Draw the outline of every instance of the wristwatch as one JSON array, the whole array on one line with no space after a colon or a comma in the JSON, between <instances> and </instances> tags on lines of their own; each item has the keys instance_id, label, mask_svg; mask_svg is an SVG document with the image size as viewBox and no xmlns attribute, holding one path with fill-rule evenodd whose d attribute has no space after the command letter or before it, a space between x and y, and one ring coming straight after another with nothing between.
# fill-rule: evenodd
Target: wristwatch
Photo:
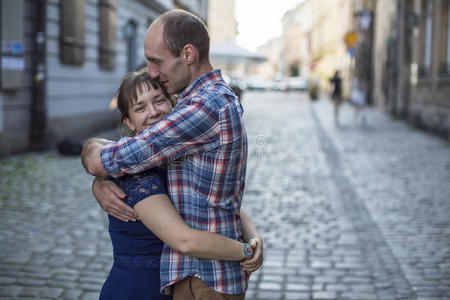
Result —
<instances>
[{"instance_id":1,"label":"wristwatch","mask_svg":"<svg viewBox=\"0 0 450 300\"><path fill-rule=\"evenodd\" d=\"M243 252L245 259L247 259L251 258L253 254L253 250L251 246L249 245L251 244L245 243L244 244L243 248Z\"/></svg>"}]
</instances>

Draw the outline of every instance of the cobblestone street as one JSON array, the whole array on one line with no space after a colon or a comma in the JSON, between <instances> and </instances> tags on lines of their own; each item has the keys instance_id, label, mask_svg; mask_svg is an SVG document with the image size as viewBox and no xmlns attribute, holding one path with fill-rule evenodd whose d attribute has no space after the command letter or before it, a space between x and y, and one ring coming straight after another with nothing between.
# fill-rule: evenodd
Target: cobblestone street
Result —
<instances>
[{"instance_id":1,"label":"cobblestone street","mask_svg":"<svg viewBox=\"0 0 450 300\"><path fill-rule=\"evenodd\" d=\"M351 106L342 105L340 126L334 124L332 103L326 99L311 103L305 93L245 93L243 101L249 141L249 155L246 190L243 205L256 223L264 239L264 266L252 275L246 299L361 299L418 299L425 300L450 299L450 143L427 133L410 128L405 122L392 120L384 113L370 108L366 113L366 123L355 122ZM98 299L100 289L112 263L112 251L107 230L107 217L91 194L91 177L84 172L78 158L60 156L54 152L22 154L0 160L0 299Z\"/></svg>"}]
</instances>

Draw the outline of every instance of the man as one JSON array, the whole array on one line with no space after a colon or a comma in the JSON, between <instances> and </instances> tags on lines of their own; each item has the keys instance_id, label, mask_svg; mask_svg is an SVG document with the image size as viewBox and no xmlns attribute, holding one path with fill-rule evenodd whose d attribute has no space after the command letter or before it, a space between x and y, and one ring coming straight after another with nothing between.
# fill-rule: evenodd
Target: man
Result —
<instances>
[{"instance_id":1,"label":"man","mask_svg":"<svg viewBox=\"0 0 450 300\"><path fill-rule=\"evenodd\" d=\"M262 262L262 240L254 226L247 227L248 215L240 209L245 180L247 149L247 138L242 117L242 107L236 96L222 78L219 70L213 70L209 60L209 36L204 24L198 17L181 10L172 10L160 16L149 28L146 34L144 44L150 77L160 81L170 94L178 94L179 100L174 110L162 120L133 138L125 138L116 143L98 139L89 139L83 150L83 164L89 173L96 176L105 176L109 174L116 177L126 174L138 173L157 165L167 163L169 194L175 207L187 224L194 228L218 233L234 239L246 239L253 237L257 241L253 245L258 259L250 262L259 266ZM186 295L208 299L244 299L248 278L238 262L203 260L184 255L165 246L161 259L161 286L169 294L174 287L174 299L186 299ZM119 200L124 194L110 182L96 178L93 187L93 191L102 208L112 215L125 221L137 219L134 211ZM246 227L247 236L243 236L242 229L243 223Z\"/></svg>"}]
</instances>

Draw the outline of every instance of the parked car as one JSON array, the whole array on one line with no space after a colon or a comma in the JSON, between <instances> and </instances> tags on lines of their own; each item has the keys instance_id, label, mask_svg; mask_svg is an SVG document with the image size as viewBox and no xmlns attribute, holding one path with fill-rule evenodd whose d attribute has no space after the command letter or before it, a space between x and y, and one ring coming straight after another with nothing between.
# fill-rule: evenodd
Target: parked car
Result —
<instances>
[{"instance_id":1,"label":"parked car","mask_svg":"<svg viewBox=\"0 0 450 300\"><path fill-rule=\"evenodd\" d=\"M306 91L308 88L308 82L303 77L297 76L299 77L291 77L287 79L287 90L292 91Z\"/></svg>"},{"instance_id":2,"label":"parked car","mask_svg":"<svg viewBox=\"0 0 450 300\"><path fill-rule=\"evenodd\" d=\"M276 91L286 91L288 86L287 80L281 79L275 79L272 83L272 89Z\"/></svg>"},{"instance_id":3,"label":"parked car","mask_svg":"<svg viewBox=\"0 0 450 300\"><path fill-rule=\"evenodd\" d=\"M251 90L266 90L270 89L270 82L263 78L263 77L255 75L256 76L247 76L244 81L246 89Z\"/></svg>"}]
</instances>

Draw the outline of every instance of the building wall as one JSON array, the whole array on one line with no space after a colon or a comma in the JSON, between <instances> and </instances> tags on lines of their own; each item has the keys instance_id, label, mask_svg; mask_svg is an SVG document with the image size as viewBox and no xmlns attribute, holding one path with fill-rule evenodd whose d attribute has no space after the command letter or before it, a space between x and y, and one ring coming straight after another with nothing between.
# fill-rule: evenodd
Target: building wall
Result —
<instances>
[{"instance_id":1,"label":"building wall","mask_svg":"<svg viewBox=\"0 0 450 300\"><path fill-rule=\"evenodd\" d=\"M287 12L283 17L282 21L283 25L282 32L282 51L283 55L282 74L286 77L294 76L299 74L292 74L292 68L297 68L299 72L301 68L301 45L304 41L302 39L302 28L301 24L302 20L301 8L302 3L295 8Z\"/></svg>"},{"instance_id":2,"label":"building wall","mask_svg":"<svg viewBox=\"0 0 450 300\"><path fill-rule=\"evenodd\" d=\"M208 15L208 0L174 0L172 6L176 7L174 8L179 8L187 10L193 13L199 17L206 23L207 23ZM150 1L152 0L148 0L146 1Z\"/></svg>"},{"instance_id":3,"label":"building wall","mask_svg":"<svg viewBox=\"0 0 450 300\"><path fill-rule=\"evenodd\" d=\"M350 0L340 0L334 1L316 0L311 3L312 18L311 31L311 47L310 51L311 55L310 61L312 76L320 80L322 88L328 88L328 79L334 74L335 70L340 70L344 81L344 88L347 84L349 75L350 58L346 51L346 47L344 43L344 36L351 28L351 4Z\"/></svg>"},{"instance_id":4,"label":"building wall","mask_svg":"<svg viewBox=\"0 0 450 300\"><path fill-rule=\"evenodd\" d=\"M272 65L277 64L276 71L286 77L291 76L291 66L298 66L301 76L313 80L318 80L325 90L328 86L328 79L334 74L335 70L340 70L344 78L344 86L347 86L350 69L351 58L347 53L344 41L344 36L351 28L351 0L338 0L334 1L322 0L305 0L283 16L283 30L279 42L281 46L272 48L269 42L258 50L263 53L270 59L260 66L261 71L268 72L273 69ZM272 58L275 49L279 58Z\"/></svg>"},{"instance_id":5,"label":"building wall","mask_svg":"<svg viewBox=\"0 0 450 300\"><path fill-rule=\"evenodd\" d=\"M137 30L136 49L137 64L145 63L143 47L143 39L148 26L157 16L175 5L175 0L117 0L116 35L116 64L113 70L102 69L99 65L99 0L86 0L85 15L85 57L83 65L73 65L63 64L60 59L60 16L61 0L46 0L46 42L45 113L47 118L45 143L47 147L52 147L59 141L65 138L71 138L81 140L103 130L112 128L119 123L119 115L115 108L110 108L110 103L117 89L121 79L128 72L127 55L127 39L125 31L126 24L132 20L136 25ZM36 28L37 13L34 6L35 0L24 0L23 17L25 58L24 83L22 87L14 91L0 90L0 156L30 150L31 107L33 100L33 88L32 61L34 57L32 37ZM206 20L207 0L183 1L183 8L193 12Z\"/></svg>"},{"instance_id":6,"label":"building wall","mask_svg":"<svg viewBox=\"0 0 450 300\"><path fill-rule=\"evenodd\" d=\"M311 59L311 30L312 26L311 5L312 5L311 1L307 1L300 4L300 8L301 28L301 36L299 53L300 59L300 68L301 76L307 79L311 78L310 57Z\"/></svg>"},{"instance_id":7,"label":"building wall","mask_svg":"<svg viewBox=\"0 0 450 300\"><path fill-rule=\"evenodd\" d=\"M0 156L10 153L24 151L29 148L30 122L30 110L32 87L31 69L32 51L32 41L33 23L35 17L33 13L32 0L24 1L23 24L24 35L23 39L25 51L24 50L25 68L23 71L23 84L21 88L9 91L0 90L0 109L1 113L0 122Z\"/></svg>"},{"instance_id":8,"label":"building wall","mask_svg":"<svg viewBox=\"0 0 450 300\"><path fill-rule=\"evenodd\" d=\"M430 0L433 5L433 9L431 17L432 26L430 50L430 68L428 73L421 72L424 68L425 44L424 35L426 31L424 24L426 0L399 0L395 1L385 0L379 0L376 5L374 43L374 88L373 93L376 105L399 118L404 118L412 124L438 134L450 140L450 74L439 73L440 55L443 45L442 30L446 30L445 26L441 26L442 0ZM403 33L403 37L398 36Z\"/></svg>"},{"instance_id":9,"label":"building wall","mask_svg":"<svg viewBox=\"0 0 450 300\"><path fill-rule=\"evenodd\" d=\"M264 77L268 79L272 79L281 72L283 63L282 58L281 51L282 47L281 46L283 42L281 37L276 37L271 39L263 45L258 48L258 52L264 55L267 59L267 61L257 65L254 73L259 74Z\"/></svg>"},{"instance_id":10,"label":"building wall","mask_svg":"<svg viewBox=\"0 0 450 300\"><path fill-rule=\"evenodd\" d=\"M4 94L0 93L0 137L3 132L4 125L3 118L4 120L3 116L4 112L3 107L3 95Z\"/></svg>"},{"instance_id":11,"label":"building wall","mask_svg":"<svg viewBox=\"0 0 450 300\"><path fill-rule=\"evenodd\" d=\"M236 0L230 0L224 1L222 0L208 0L208 20L207 25L210 38L211 48L217 47L222 48L226 45L236 44L237 28L237 23L235 14L236 10ZM217 57L213 54L209 57L214 68L221 69L223 74L231 77L233 81L254 73L257 66L256 63L242 59Z\"/></svg>"},{"instance_id":12,"label":"building wall","mask_svg":"<svg viewBox=\"0 0 450 300\"><path fill-rule=\"evenodd\" d=\"M50 0L47 5L47 100L48 128L48 138L50 144L69 137L79 139L104 129L113 127L118 121L118 115L115 108L110 109L109 104L114 96L121 79L128 70L127 61L127 42L125 34L125 25L132 20L137 26L137 43L136 47L137 63L145 63L143 51L143 38L148 26L162 11L156 12L142 2L120 0L117 5L116 42L116 64L114 70L105 70L100 67L98 62L99 50L99 17L98 0L86 0L85 62L80 66L69 65L61 63L60 58L59 36L60 28L60 4L58 0Z\"/></svg>"},{"instance_id":13,"label":"building wall","mask_svg":"<svg viewBox=\"0 0 450 300\"><path fill-rule=\"evenodd\" d=\"M227 40L235 40L237 33L237 24L235 16L235 0L229 0L225 1L221 0L209 0L208 9L208 29L210 36L211 41L211 45L223 42Z\"/></svg>"},{"instance_id":14,"label":"building wall","mask_svg":"<svg viewBox=\"0 0 450 300\"><path fill-rule=\"evenodd\" d=\"M412 64L417 64L419 72L416 84L411 84L410 101L408 111L408 120L418 126L427 129L440 135L450 140L450 74L446 73L441 73L439 69L440 59L440 51L443 46L442 35L442 31L448 29L441 26L442 6L443 0L432 1L433 6L432 13L431 66L429 74L419 74L423 64L424 46L424 41L421 37L425 28L419 24L414 31L412 38L413 53L412 56ZM413 7L415 14L419 16L423 13L422 4L426 3L419 0L415 0ZM449 36L447 31L447 37Z\"/></svg>"},{"instance_id":15,"label":"building wall","mask_svg":"<svg viewBox=\"0 0 450 300\"><path fill-rule=\"evenodd\" d=\"M387 74L386 74L388 59L389 43L393 41L396 38L391 28L395 28L396 2L391 0L378 0L376 6L375 11L376 11L374 19L374 40L373 44L374 60L373 67L374 65L374 75L373 94L374 104L384 109L386 102L386 86Z\"/></svg>"}]
</instances>

